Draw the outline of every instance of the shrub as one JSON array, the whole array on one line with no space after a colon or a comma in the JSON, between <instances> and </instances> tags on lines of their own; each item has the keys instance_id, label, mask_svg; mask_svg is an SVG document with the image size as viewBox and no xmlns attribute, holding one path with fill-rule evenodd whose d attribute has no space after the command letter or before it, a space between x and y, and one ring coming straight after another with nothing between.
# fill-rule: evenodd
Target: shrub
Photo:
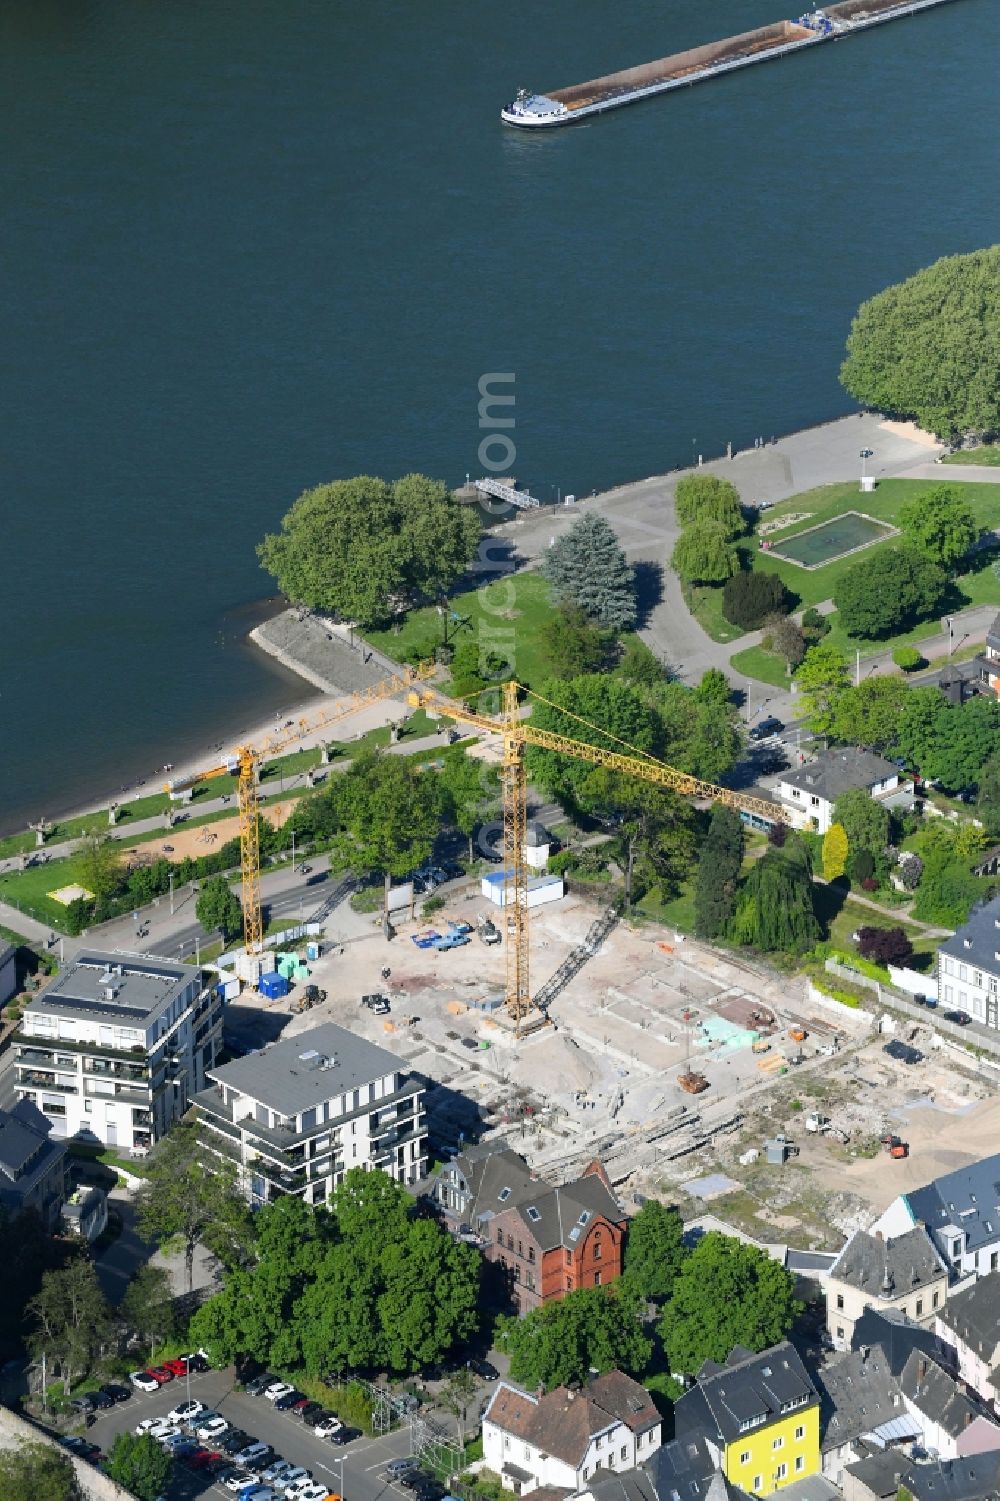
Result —
<instances>
[{"instance_id":1,"label":"shrub","mask_svg":"<svg viewBox=\"0 0 1000 1501\"><path fill-rule=\"evenodd\" d=\"M786 841L788 833L788 826L780 821L770 825L767 832L767 838L769 843L776 848L782 848Z\"/></svg>"},{"instance_id":2,"label":"shrub","mask_svg":"<svg viewBox=\"0 0 1000 1501\"><path fill-rule=\"evenodd\" d=\"M446 905L444 897L438 896L431 896L423 903L421 911L424 919L431 917L437 912L442 910Z\"/></svg>"},{"instance_id":3,"label":"shrub","mask_svg":"<svg viewBox=\"0 0 1000 1501\"><path fill-rule=\"evenodd\" d=\"M802 615L802 629L804 634L811 643L817 641L828 634L831 628L829 619L823 615L814 607L809 607Z\"/></svg>"},{"instance_id":4,"label":"shrub","mask_svg":"<svg viewBox=\"0 0 1000 1501\"><path fill-rule=\"evenodd\" d=\"M899 862L899 874L905 888L910 891L915 890L919 884L924 868L924 863L918 855L908 852Z\"/></svg>"},{"instance_id":5,"label":"shrub","mask_svg":"<svg viewBox=\"0 0 1000 1501\"><path fill-rule=\"evenodd\" d=\"M864 890L868 892L872 892L878 890L878 884L874 877L869 877L862 880L861 885Z\"/></svg>"},{"instance_id":6,"label":"shrub","mask_svg":"<svg viewBox=\"0 0 1000 1501\"><path fill-rule=\"evenodd\" d=\"M858 931L858 948L863 958L885 965L889 964L908 965L914 956L912 942L901 927L883 928L865 926Z\"/></svg>"},{"instance_id":7,"label":"shrub","mask_svg":"<svg viewBox=\"0 0 1000 1501\"><path fill-rule=\"evenodd\" d=\"M902 645L894 649L892 653L892 659L895 665L905 672L912 672L923 664L924 660L919 651L914 646Z\"/></svg>"},{"instance_id":8,"label":"shrub","mask_svg":"<svg viewBox=\"0 0 1000 1501\"><path fill-rule=\"evenodd\" d=\"M875 868L874 858L870 851L862 848L851 852L848 863L848 869L852 882L860 884L874 876Z\"/></svg>"},{"instance_id":9,"label":"shrub","mask_svg":"<svg viewBox=\"0 0 1000 1501\"><path fill-rule=\"evenodd\" d=\"M723 591L723 613L729 622L748 630L758 628L769 615L784 614L788 607L788 596L784 583L776 573L741 571L726 581Z\"/></svg>"}]
</instances>

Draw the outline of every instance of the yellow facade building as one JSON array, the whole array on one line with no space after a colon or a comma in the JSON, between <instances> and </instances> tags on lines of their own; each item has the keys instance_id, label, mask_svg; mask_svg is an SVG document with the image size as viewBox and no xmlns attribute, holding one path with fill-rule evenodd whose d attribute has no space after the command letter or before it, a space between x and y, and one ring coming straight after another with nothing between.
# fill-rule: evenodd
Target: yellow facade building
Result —
<instances>
[{"instance_id":1,"label":"yellow facade building","mask_svg":"<svg viewBox=\"0 0 1000 1501\"><path fill-rule=\"evenodd\" d=\"M797 1352L787 1341L757 1355L737 1346L723 1365L708 1361L699 1373L697 1384L675 1404L675 1430L678 1437L703 1435L721 1472L730 1483L751 1494L764 1498L797 1481L821 1472L819 1396Z\"/></svg>"}]
</instances>

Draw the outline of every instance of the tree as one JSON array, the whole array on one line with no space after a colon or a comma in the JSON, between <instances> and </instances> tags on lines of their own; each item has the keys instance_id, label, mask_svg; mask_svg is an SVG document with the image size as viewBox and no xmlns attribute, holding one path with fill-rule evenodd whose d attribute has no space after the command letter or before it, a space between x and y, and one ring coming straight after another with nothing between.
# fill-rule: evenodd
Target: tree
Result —
<instances>
[{"instance_id":1,"label":"tree","mask_svg":"<svg viewBox=\"0 0 1000 1501\"><path fill-rule=\"evenodd\" d=\"M72 1258L64 1268L46 1272L42 1277L40 1291L28 1302L27 1309L33 1328L28 1342L40 1358L42 1354L58 1368L67 1396L75 1382L89 1371L110 1339L110 1311L98 1282L94 1265L84 1253Z\"/></svg>"},{"instance_id":2,"label":"tree","mask_svg":"<svg viewBox=\"0 0 1000 1501\"><path fill-rule=\"evenodd\" d=\"M875 860L870 850L859 848L851 852L848 862L848 873L853 884L860 885L874 877L875 871Z\"/></svg>"},{"instance_id":3,"label":"tree","mask_svg":"<svg viewBox=\"0 0 1000 1501\"><path fill-rule=\"evenodd\" d=\"M304 492L283 519L280 532L268 535L257 549L260 560L288 599L353 620L363 627L383 626L419 597L437 598L447 593L473 560L480 536L477 514L456 500L441 483L417 474L390 483L368 475L332 482Z\"/></svg>"},{"instance_id":4,"label":"tree","mask_svg":"<svg viewBox=\"0 0 1000 1501\"><path fill-rule=\"evenodd\" d=\"M698 1241L674 1282L672 1295L658 1325L672 1373L695 1375L707 1359L723 1363L738 1344L756 1353L784 1339L803 1308L796 1298L794 1277L762 1250L717 1232L709 1232Z\"/></svg>"},{"instance_id":5,"label":"tree","mask_svg":"<svg viewBox=\"0 0 1000 1501\"><path fill-rule=\"evenodd\" d=\"M156 1342L170 1338L176 1326L172 1287L169 1274L165 1268L148 1263L139 1267L129 1282L119 1307L119 1318L127 1334L136 1336L151 1346L151 1356Z\"/></svg>"},{"instance_id":6,"label":"tree","mask_svg":"<svg viewBox=\"0 0 1000 1501\"><path fill-rule=\"evenodd\" d=\"M121 874L120 848L107 835L89 834L78 845L74 854L80 883L93 893L98 899L110 896L117 887Z\"/></svg>"},{"instance_id":7,"label":"tree","mask_svg":"<svg viewBox=\"0 0 1000 1501\"><path fill-rule=\"evenodd\" d=\"M913 958L913 944L901 927L884 928L864 926L857 931L857 942L859 951L863 958L883 965L892 964L907 966Z\"/></svg>"},{"instance_id":8,"label":"tree","mask_svg":"<svg viewBox=\"0 0 1000 1501\"><path fill-rule=\"evenodd\" d=\"M842 824L833 822L824 837L822 848L823 874L825 881L832 882L845 874L848 851L848 837Z\"/></svg>"},{"instance_id":9,"label":"tree","mask_svg":"<svg viewBox=\"0 0 1000 1501\"><path fill-rule=\"evenodd\" d=\"M867 639L884 638L923 620L938 608L949 583L946 572L927 555L912 547L882 545L862 561L847 569L835 585L833 597L844 629L852 636Z\"/></svg>"},{"instance_id":10,"label":"tree","mask_svg":"<svg viewBox=\"0 0 1000 1501\"><path fill-rule=\"evenodd\" d=\"M899 514L901 528L909 543L944 569L952 571L971 549L980 532L972 510L955 487L941 484L903 504Z\"/></svg>"},{"instance_id":11,"label":"tree","mask_svg":"<svg viewBox=\"0 0 1000 1501\"><path fill-rule=\"evenodd\" d=\"M243 915L241 902L231 888L228 879L221 874L207 879L198 894L195 910L198 921L206 931L220 930L223 940L239 933L242 927Z\"/></svg>"},{"instance_id":12,"label":"tree","mask_svg":"<svg viewBox=\"0 0 1000 1501\"><path fill-rule=\"evenodd\" d=\"M738 556L724 525L710 521L698 521L684 529L676 541L671 558L671 566L683 582L690 584L721 584L740 570Z\"/></svg>"},{"instance_id":13,"label":"tree","mask_svg":"<svg viewBox=\"0 0 1000 1501\"><path fill-rule=\"evenodd\" d=\"M485 642L476 634L462 638L452 650L450 666L454 695L462 697L471 696L487 690L493 690L501 683L509 680L513 675L513 664L511 654L488 650Z\"/></svg>"},{"instance_id":14,"label":"tree","mask_svg":"<svg viewBox=\"0 0 1000 1501\"><path fill-rule=\"evenodd\" d=\"M604 666L609 652L609 633L594 624L585 611L575 604L563 603L555 615L542 627L541 636L547 662L555 676L564 679L600 671Z\"/></svg>"},{"instance_id":15,"label":"tree","mask_svg":"<svg viewBox=\"0 0 1000 1501\"><path fill-rule=\"evenodd\" d=\"M694 904L696 936L713 941L725 932L733 916L745 845L743 824L736 810L717 802L713 806L707 835L702 845L696 878Z\"/></svg>"},{"instance_id":16,"label":"tree","mask_svg":"<svg viewBox=\"0 0 1000 1501\"><path fill-rule=\"evenodd\" d=\"M546 551L539 569L552 586L558 598L579 608L591 619L615 631L629 629L635 624L636 606L634 573L609 522L596 512L588 512L576 519L570 528Z\"/></svg>"},{"instance_id":17,"label":"tree","mask_svg":"<svg viewBox=\"0 0 1000 1501\"><path fill-rule=\"evenodd\" d=\"M902 857L899 863L899 873L904 886L907 890L912 891L916 889L922 876L924 867L923 862L919 856L914 853L910 852Z\"/></svg>"},{"instance_id":18,"label":"tree","mask_svg":"<svg viewBox=\"0 0 1000 1501\"><path fill-rule=\"evenodd\" d=\"M465 1425L468 1420L470 1407L478 1391L477 1379L468 1367L460 1366L449 1374L443 1387L438 1394L438 1403L455 1416L457 1421L459 1444L465 1444Z\"/></svg>"},{"instance_id":19,"label":"tree","mask_svg":"<svg viewBox=\"0 0 1000 1501\"><path fill-rule=\"evenodd\" d=\"M977 813L989 838L995 841L1000 835L1000 751L996 751L986 760L980 771L978 784Z\"/></svg>"},{"instance_id":20,"label":"tree","mask_svg":"<svg viewBox=\"0 0 1000 1501\"><path fill-rule=\"evenodd\" d=\"M726 581L723 590L723 614L728 621L747 630L757 629L770 615L787 613L789 597L782 579L776 573L756 571L739 571Z\"/></svg>"},{"instance_id":21,"label":"tree","mask_svg":"<svg viewBox=\"0 0 1000 1501\"><path fill-rule=\"evenodd\" d=\"M957 858L945 850L930 850L925 857L924 870L913 907L913 915L917 920L956 929L967 921L973 907L991 893L991 883L986 879L977 877L971 872L968 862Z\"/></svg>"},{"instance_id":22,"label":"tree","mask_svg":"<svg viewBox=\"0 0 1000 1501\"><path fill-rule=\"evenodd\" d=\"M126 1431L118 1434L108 1453L107 1472L109 1477L141 1501L153 1501L167 1490L172 1468L171 1456L162 1448L158 1441L147 1434L137 1435Z\"/></svg>"},{"instance_id":23,"label":"tree","mask_svg":"<svg viewBox=\"0 0 1000 1501\"><path fill-rule=\"evenodd\" d=\"M762 645L765 650L770 651L784 659L789 673L803 661L806 650L805 637L796 622L789 615L772 615L765 620L763 627Z\"/></svg>"},{"instance_id":24,"label":"tree","mask_svg":"<svg viewBox=\"0 0 1000 1501\"><path fill-rule=\"evenodd\" d=\"M618 1368L628 1373L642 1372L649 1360L652 1347L644 1333L632 1298L621 1288L581 1288L567 1294L563 1299L537 1307L522 1318L503 1318L498 1322L497 1345L511 1356L510 1377L530 1389L542 1386L548 1390L558 1386L585 1382L593 1368L601 1373Z\"/></svg>"},{"instance_id":25,"label":"tree","mask_svg":"<svg viewBox=\"0 0 1000 1501\"><path fill-rule=\"evenodd\" d=\"M882 751L897 743L900 719L905 710L911 690L904 680L896 676L876 675L865 678L859 685L846 687L836 697L832 709L830 732L832 738L843 743Z\"/></svg>"},{"instance_id":26,"label":"tree","mask_svg":"<svg viewBox=\"0 0 1000 1501\"><path fill-rule=\"evenodd\" d=\"M848 667L846 659L834 646L820 641L808 650L795 675L796 684L801 695L801 708L803 716L813 732L824 737L832 736L836 720L836 706L839 695L846 688L848 681Z\"/></svg>"},{"instance_id":27,"label":"tree","mask_svg":"<svg viewBox=\"0 0 1000 1501\"><path fill-rule=\"evenodd\" d=\"M632 749L657 755L662 748L662 723L646 691L616 676L597 674L543 684L542 693L545 700L534 704L532 712L533 727L612 750ZM556 751L533 746L527 748L526 759L529 772L568 809L579 809L582 788L592 769L586 763Z\"/></svg>"},{"instance_id":28,"label":"tree","mask_svg":"<svg viewBox=\"0 0 1000 1501\"><path fill-rule=\"evenodd\" d=\"M1000 390L995 379L1000 326L1000 244L988 249L944 258L862 304L853 322L840 377L845 388L866 406L915 420L925 429L949 441L967 433L988 437L1000 430Z\"/></svg>"},{"instance_id":29,"label":"tree","mask_svg":"<svg viewBox=\"0 0 1000 1501\"><path fill-rule=\"evenodd\" d=\"M649 1199L629 1223L624 1258L623 1284L628 1291L641 1301L662 1300L670 1296L676 1278L680 1272L688 1253L683 1241L683 1222L676 1208L663 1205L659 1200Z\"/></svg>"},{"instance_id":30,"label":"tree","mask_svg":"<svg viewBox=\"0 0 1000 1501\"><path fill-rule=\"evenodd\" d=\"M730 482L711 474L697 473L684 476L677 484L675 490L675 515L682 529L704 521L714 522L723 526L731 539L743 535L747 529L738 491Z\"/></svg>"},{"instance_id":31,"label":"tree","mask_svg":"<svg viewBox=\"0 0 1000 1501\"><path fill-rule=\"evenodd\" d=\"M844 828L850 850L866 849L876 858L883 853L889 838L889 813L882 803L871 797L867 790L860 788L851 790L839 796L834 805L834 820Z\"/></svg>"},{"instance_id":32,"label":"tree","mask_svg":"<svg viewBox=\"0 0 1000 1501\"><path fill-rule=\"evenodd\" d=\"M814 607L809 607L802 614L801 621L802 629L807 641L811 645L819 641L830 632L831 626L828 617L822 614Z\"/></svg>"},{"instance_id":33,"label":"tree","mask_svg":"<svg viewBox=\"0 0 1000 1501\"><path fill-rule=\"evenodd\" d=\"M462 748L454 748L445 754L439 778L440 789L443 795L442 816L467 838L470 862L474 855L473 836L480 824L496 815L500 808L499 774L496 767L467 755Z\"/></svg>"},{"instance_id":34,"label":"tree","mask_svg":"<svg viewBox=\"0 0 1000 1501\"><path fill-rule=\"evenodd\" d=\"M81 1501L81 1494L71 1457L53 1444L36 1441L20 1441L16 1449L0 1449L0 1501L49 1501Z\"/></svg>"},{"instance_id":35,"label":"tree","mask_svg":"<svg viewBox=\"0 0 1000 1501\"><path fill-rule=\"evenodd\" d=\"M411 762L401 757L369 752L357 757L347 773L331 782L330 793L337 814L337 831L333 839L334 858L347 869L366 874L378 872L383 875L388 911L388 891L393 877L403 878L431 856L439 824L441 808L439 788L435 778L418 770Z\"/></svg>"},{"instance_id":36,"label":"tree","mask_svg":"<svg viewBox=\"0 0 1000 1501\"><path fill-rule=\"evenodd\" d=\"M582 808L596 812L617 814L617 823L610 843L613 855L623 872L626 910L631 909L637 878L643 893L658 886L662 900L675 895L692 862L696 848L694 811L688 802L670 789L601 768L595 768L581 786L580 799Z\"/></svg>"},{"instance_id":37,"label":"tree","mask_svg":"<svg viewBox=\"0 0 1000 1501\"><path fill-rule=\"evenodd\" d=\"M717 784L738 760L743 747L743 730L734 704L728 679L717 669L709 669L694 690L677 681L661 684L652 695L657 711L661 729L662 756L670 765Z\"/></svg>"},{"instance_id":38,"label":"tree","mask_svg":"<svg viewBox=\"0 0 1000 1501\"><path fill-rule=\"evenodd\" d=\"M160 1245L177 1245L183 1250L188 1290L192 1290L194 1251L199 1242L228 1267L237 1264L251 1236L249 1212L236 1187L236 1168L228 1160L217 1156L202 1141L198 1123L181 1121L156 1146L144 1165L144 1182L136 1197L141 1234Z\"/></svg>"},{"instance_id":39,"label":"tree","mask_svg":"<svg viewBox=\"0 0 1000 1501\"><path fill-rule=\"evenodd\" d=\"M640 637L630 634L621 642L618 660L613 670L615 675L633 683L651 687L666 681L670 678L671 673Z\"/></svg>"},{"instance_id":40,"label":"tree","mask_svg":"<svg viewBox=\"0 0 1000 1501\"><path fill-rule=\"evenodd\" d=\"M927 778L938 782L946 788L958 790L977 786L984 768L994 751L1000 726L1000 704L990 696L978 695L963 705L950 705L935 687L922 687L911 690L899 722L898 744L901 754Z\"/></svg>"},{"instance_id":41,"label":"tree","mask_svg":"<svg viewBox=\"0 0 1000 1501\"><path fill-rule=\"evenodd\" d=\"M803 953L817 942L820 932L813 905L811 869L808 849L802 840L789 838L781 849L771 848L754 863L740 893L730 928L730 936L738 943L764 952Z\"/></svg>"}]
</instances>

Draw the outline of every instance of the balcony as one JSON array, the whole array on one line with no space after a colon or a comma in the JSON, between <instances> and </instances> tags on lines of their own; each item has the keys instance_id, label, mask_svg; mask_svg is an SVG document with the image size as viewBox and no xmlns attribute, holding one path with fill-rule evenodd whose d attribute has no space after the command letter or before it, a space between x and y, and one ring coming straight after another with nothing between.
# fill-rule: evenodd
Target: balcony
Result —
<instances>
[{"instance_id":1,"label":"balcony","mask_svg":"<svg viewBox=\"0 0 1000 1501\"><path fill-rule=\"evenodd\" d=\"M76 1074L78 1067L78 1060L71 1056L58 1056L51 1050L28 1047L23 1047L18 1050L16 1061L19 1064L37 1066L49 1071L54 1070Z\"/></svg>"},{"instance_id":2,"label":"balcony","mask_svg":"<svg viewBox=\"0 0 1000 1501\"><path fill-rule=\"evenodd\" d=\"M133 1081L140 1080L149 1080L149 1066L134 1064L114 1063L103 1060L89 1058L84 1060L84 1073L89 1076L105 1078L119 1078Z\"/></svg>"},{"instance_id":3,"label":"balcony","mask_svg":"<svg viewBox=\"0 0 1000 1501\"><path fill-rule=\"evenodd\" d=\"M69 1084L59 1081L56 1074L52 1072L46 1072L18 1067L17 1085L61 1093L79 1093L76 1084Z\"/></svg>"}]
</instances>

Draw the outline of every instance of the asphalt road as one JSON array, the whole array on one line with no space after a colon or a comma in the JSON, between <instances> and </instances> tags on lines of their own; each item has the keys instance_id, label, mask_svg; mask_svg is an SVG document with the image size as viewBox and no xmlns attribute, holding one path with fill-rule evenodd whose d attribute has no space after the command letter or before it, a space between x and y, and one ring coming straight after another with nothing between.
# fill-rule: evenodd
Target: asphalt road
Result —
<instances>
[{"instance_id":1,"label":"asphalt road","mask_svg":"<svg viewBox=\"0 0 1000 1501\"><path fill-rule=\"evenodd\" d=\"M257 1439L270 1444L278 1455L309 1470L316 1480L350 1501L411 1501L409 1494L389 1481L384 1470L390 1460L410 1454L410 1434L407 1426L379 1439L361 1437L340 1448L316 1436L292 1413L276 1411L264 1397L250 1397L234 1389L235 1373L230 1369L191 1375L190 1394ZM137 1391L131 1399L102 1414L85 1435L106 1453L120 1431L132 1431L143 1418L165 1416L172 1408L187 1399L188 1380L177 1379L150 1396ZM202 1495L231 1501L233 1493L177 1463L167 1495L170 1501L189 1501Z\"/></svg>"}]
</instances>

